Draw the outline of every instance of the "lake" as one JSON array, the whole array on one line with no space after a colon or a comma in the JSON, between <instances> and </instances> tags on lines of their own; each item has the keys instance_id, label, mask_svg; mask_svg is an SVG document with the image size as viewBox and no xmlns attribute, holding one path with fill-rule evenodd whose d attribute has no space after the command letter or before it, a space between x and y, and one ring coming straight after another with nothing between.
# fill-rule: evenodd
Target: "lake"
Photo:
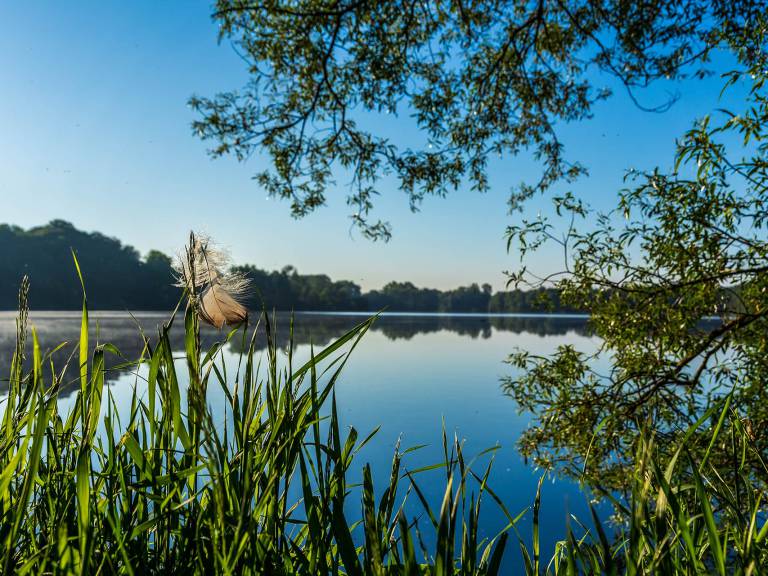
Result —
<instances>
[{"instance_id":1,"label":"lake","mask_svg":"<svg viewBox=\"0 0 768 576\"><path fill-rule=\"evenodd\" d=\"M593 351L599 342L587 333L585 318L576 316L387 314L379 318L352 355L335 390L342 424L356 427L362 437L377 426L382 427L357 458L355 474L359 474L364 462L371 462L375 484L380 491L387 482L393 449L399 437L403 448L419 444L428 446L407 455L403 463L412 470L442 460L442 423L451 439L455 434L465 441L465 455L473 455L498 444L490 485L513 515L532 505L542 472L525 463L516 450L516 440L532 419L526 414L519 414L515 403L502 392L500 378L512 373L503 360L517 347L538 354L551 354L560 344L572 344L582 351ZM550 477L543 484L540 518L543 558L549 559L556 541L564 537L569 513L587 521L590 516L587 496L575 483ZM127 358L134 359L140 351L139 325L149 336L167 319L167 314L142 313L132 317L124 313L96 312L91 314L91 340L114 343ZM310 341L317 351L366 317L355 314L296 313L294 338L298 360L308 359ZM80 313L53 312L30 315L44 349L49 349L65 340L71 344L57 353L61 363L76 344L79 331ZM0 313L0 374L6 379L15 338L15 313ZM109 384L118 404L128 403L137 376L125 371L110 372ZM423 474L421 487L438 512L444 489L445 474L438 470ZM482 532L490 538L507 523L490 498L485 501ZM521 559L513 534L506 552L507 565L514 568ZM278 342L287 344L288 316L278 315ZM224 351L226 364L236 371L238 352L233 345ZM524 538L531 538L531 512L517 526ZM211 389L209 401L214 409L223 403L224 395ZM208 328L202 333L204 344L224 335ZM171 343L182 354L181 328L175 332ZM65 391L61 404L72 403L76 385ZM480 474L488 460L486 455L475 466Z\"/></svg>"}]
</instances>

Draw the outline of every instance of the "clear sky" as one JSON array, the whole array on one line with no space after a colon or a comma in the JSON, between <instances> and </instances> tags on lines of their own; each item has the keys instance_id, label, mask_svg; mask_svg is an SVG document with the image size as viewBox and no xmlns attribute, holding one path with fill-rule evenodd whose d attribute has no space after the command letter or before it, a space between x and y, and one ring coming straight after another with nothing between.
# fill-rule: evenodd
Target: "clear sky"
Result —
<instances>
[{"instance_id":1,"label":"clear sky","mask_svg":"<svg viewBox=\"0 0 768 576\"><path fill-rule=\"evenodd\" d=\"M510 187L537 174L538 167L527 158L502 158L491 166L492 192L483 195L462 189L445 199L427 198L420 213L411 214L405 195L392 185L379 199L378 214L392 223L395 237L388 243L372 243L350 228L344 188L328 192L329 206L300 221L290 218L288 204L270 199L250 177L264 165L259 157L244 165L231 158L211 160L189 127L194 115L186 105L188 97L238 88L245 80L244 64L227 43L219 45L209 2L193 0L159 1L79 0L75 2L0 2L0 222L29 227L60 217L83 229L112 235L146 253L152 247L173 254L183 244L190 229L205 231L230 250L236 261L274 270L290 263L303 273L324 273L375 289L390 280L409 280L418 285L445 288L473 282L490 282L496 290L504 287L503 271L517 262L506 253L504 230L515 219L506 212ZM689 127L692 120L717 106L721 82L717 79L660 85L640 96L647 105L660 104L668 90L680 92L681 98L665 115L640 111L619 88L613 98L597 107L594 120L561 127L568 154L589 166L592 175L571 188L596 206L609 207L621 186L625 168L670 167L675 139ZM544 251L531 266L544 273L559 267L558 253ZM535 199L527 208L533 212L546 209L543 199ZM407 116L396 119L407 133L414 128Z\"/></svg>"}]
</instances>

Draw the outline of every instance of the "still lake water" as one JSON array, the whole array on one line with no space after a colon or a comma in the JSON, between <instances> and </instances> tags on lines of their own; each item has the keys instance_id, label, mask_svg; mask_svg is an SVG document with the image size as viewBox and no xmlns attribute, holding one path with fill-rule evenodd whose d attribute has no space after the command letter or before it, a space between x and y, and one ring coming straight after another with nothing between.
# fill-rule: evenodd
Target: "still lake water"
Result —
<instances>
[{"instance_id":1,"label":"still lake water","mask_svg":"<svg viewBox=\"0 0 768 576\"><path fill-rule=\"evenodd\" d=\"M356 427L361 438L378 425L382 428L359 455L353 467L358 475L364 462L370 462L378 492L386 485L394 446L400 437L402 449L422 443L428 446L405 456L404 465L412 470L442 460L442 422L450 436L465 440L465 455L471 456L498 444L490 484L513 516L532 505L542 472L525 463L516 450L516 440L532 419L528 414L519 414L515 403L502 392L500 379L513 371L503 360L516 348L544 355L554 352L559 345L570 344L585 352L594 350L599 342L586 333L584 317L522 315L516 316L391 314L380 317L353 353L335 390L342 425ZM543 559L551 556L555 542L564 537L569 514L589 520L588 496L573 482L548 477L543 486L540 516ZM97 312L91 314L91 341L113 342L128 359L137 357L141 347L136 321L151 336L168 315L149 313L138 314L135 319L123 313ZM355 314L296 313L295 320L296 365L308 357L310 341L316 351L365 318ZM76 346L80 323L79 313L53 312L30 315L44 349L49 349L65 340ZM15 336L14 313L0 312L0 379L7 378ZM443 494L445 475L441 470L422 474L420 486L438 513ZM112 373L109 382L117 403L128 403L137 377L132 373ZM490 498L486 498L481 519L483 535L492 536L507 523ZM507 548L505 573L515 573L521 557L513 534ZM239 353L231 346L223 352L230 374L236 370ZM278 317L278 341L285 345L288 329L288 316ZM531 538L531 511L517 526L524 538ZM183 355L182 326L179 317L172 345ZM223 406L223 394L209 388L212 409ZM204 330L204 344L222 336L213 330ZM488 457L482 457L473 468L481 474ZM60 401L65 406L75 398L71 393ZM63 359L69 347L57 354ZM6 384L0 381L0 395Z\"/></svg>"}]
</instances>

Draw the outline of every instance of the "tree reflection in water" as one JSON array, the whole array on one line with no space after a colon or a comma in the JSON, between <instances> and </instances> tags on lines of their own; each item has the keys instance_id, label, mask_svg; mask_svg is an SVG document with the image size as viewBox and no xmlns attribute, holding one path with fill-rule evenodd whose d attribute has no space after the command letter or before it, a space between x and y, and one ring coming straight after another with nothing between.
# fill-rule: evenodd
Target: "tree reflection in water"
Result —
<instances>
[{"instance_id":1,"label":"tree reflection in water","mask_svg":"<svg viewBox=\"0 0 768 576\"><path fill-rule=\"evenodd\" d=\"M537 315L506 316L496 315L385 315L379 317L371 329L391 340L409 340L418 335L446 331L474 339L489 339L494 331L535 334L539 336L562 335L572 332L581 335L587 333L586 318L577 316ZM124 362L139 359L144 345L144 336L148 339L150 347L154 345L158 326L169 320L168 314L154 313L93 312L91 316L92 329L89 337L92 343L111 343L121 352L123 359L108 356L108 380L113 381L130 368L120 367ZM80 314L71 312L31 313L31 323L36 329L42 350L51 350L63 342L68 343L54 354L54 364L61 367L77 346L80 327ZM324 346L360 322L366 315L322 313L296 313L293 336L295 345L305 345L311 343L317 347ZM15 341L15 313L3 312L0 316L0 375L8 374ZM288 345L290 313L278 313L276 319L276 334L279 347ZM177 323L170 332L172 348L180 350L184 348L183 324ZM202 345L206 348L225 335L206 326L201 332ZM65 382L77 379L77 365L73 361L65 375ZM263 331L259 331L255 343L257 350L265 349L267 345ZM233 338L230 347L232 352L238 352L243 342L241 338ZM75 386L65 386L62 396L77 390ZM8 384L0 381L0 391Z\"/></svg>"}]
</instances>

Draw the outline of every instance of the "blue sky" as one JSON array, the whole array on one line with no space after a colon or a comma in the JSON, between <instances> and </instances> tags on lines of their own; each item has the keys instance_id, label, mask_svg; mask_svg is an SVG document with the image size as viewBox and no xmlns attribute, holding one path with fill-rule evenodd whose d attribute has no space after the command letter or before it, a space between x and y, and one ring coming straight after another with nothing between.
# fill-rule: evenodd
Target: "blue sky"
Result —
<instances>
[{"instance_id":1,"label":"blue sky","mask_svg":"<svg viewBox=\"0 0 768 576\"><path fill-rule=\"evenodd\" d=\"M329 206L302 220L291 219L288 204L270 199L250 177L264 165L260 157L241 165L231 158L211 160L189 128L194 115L185 103L191 94L208 95L238 87L246 80L244 65L228 44L219 45L208 1L119 2L115 1L0 2L0 222L30 227L61 217L88 231L97 230L116 237L145 253L152 247L172 254L183 244L190 229L205 231L230 250L236 262L274 270L290 263L305 273L324 273L375 289L390 280L410 280L418 285L446 288L477 281L504 288L503 270L513 268L517 261L506 253L504 230L517 217L508 215L506 202L511 185L536 177L538 167L528 157L502 158L491 165L492 192L483 195L462 189L444 199L427 198L420 213L410 213L405 195L387 182L376 213L393 224L394 238L388 243L372 243L350 228L344 187L328 191ZM560 127L568 153L588 166L592 175L570 188L595 206L611 207L626 168L670 167L675 140L695 119L719 105L719 79L659 85L641 95L644 104L658 104L668 90L680 92L682 98L664 115L640 111L621 90L596 108L594 120ZM529 267L544 273L560 268L559 252L543 251ZM534 199L526 209L534 213L548 208L546 199ZM395 119L407 134L414 128L408 117Z\"/></svg>"}]
</instances>

